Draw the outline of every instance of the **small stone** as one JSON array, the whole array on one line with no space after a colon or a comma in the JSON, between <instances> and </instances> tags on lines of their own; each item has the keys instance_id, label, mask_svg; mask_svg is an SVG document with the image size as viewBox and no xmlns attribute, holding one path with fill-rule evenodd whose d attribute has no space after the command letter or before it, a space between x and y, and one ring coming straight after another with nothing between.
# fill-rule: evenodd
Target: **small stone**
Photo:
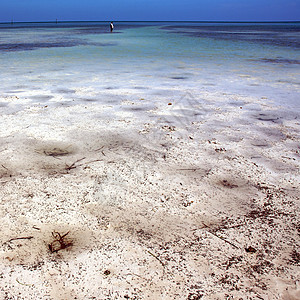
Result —
<instances>
[{"instance_id":1,"label":"small stone","mask_svg":"<svg viewBox=\"0 0 300 300\"><path fill-rule=\"evenodd\" d=\"M249 248L245 248L245 251L251 253L255 253L257 250L251 246L247 247Z\"/></svg>"}]
</instances>

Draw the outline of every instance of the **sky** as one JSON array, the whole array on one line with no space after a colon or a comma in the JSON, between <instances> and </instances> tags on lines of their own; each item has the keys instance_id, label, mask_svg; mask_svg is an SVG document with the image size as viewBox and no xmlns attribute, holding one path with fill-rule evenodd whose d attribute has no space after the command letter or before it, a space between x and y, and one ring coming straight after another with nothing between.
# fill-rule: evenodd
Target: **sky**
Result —
<instances>
[{"instance_id":1,"label":"sky","mask_svg":"<svg viewBox=\"0 0 300 300\"><path fill-rule=\"evenodd\" d=\"M300 21L300 0L0 0L0 22L10 22L12 19L16 22L21 21L55 21L55 19L62 21L108 21L112 20L117 21L136 21L140 20L151 21L158 21L162 20L169 21L274 21Z\"/></svg>"}]
</instances>

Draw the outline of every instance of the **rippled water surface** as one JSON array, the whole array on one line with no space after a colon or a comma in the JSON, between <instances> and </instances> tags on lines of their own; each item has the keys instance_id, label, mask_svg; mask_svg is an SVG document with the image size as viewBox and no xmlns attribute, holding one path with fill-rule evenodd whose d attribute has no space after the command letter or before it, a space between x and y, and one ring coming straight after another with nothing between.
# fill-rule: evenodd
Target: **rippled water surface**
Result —
<instances>
[{"instance_id":1,"label":"rippled water surface","mask_svg":"<svg viewBox=\"0 0 300 300\"><path fill-rule=\"evenodd\" d=\"M28 23L0 24L0 52L1 96L26 94L33 99L46 102L58 95L72 99L78 89L89 89L98 92L129 89L152 93L158 96L173 95L177 91L214 91L258 97L265 97L278 104L299 108L300 72L300 23L189 23L127 22L115 23L115 31L111 34L109 30L109 23L99 22L67 22L65 23ZM30 95L34 91L34 96Z\"/></svg>"}]
</instances>

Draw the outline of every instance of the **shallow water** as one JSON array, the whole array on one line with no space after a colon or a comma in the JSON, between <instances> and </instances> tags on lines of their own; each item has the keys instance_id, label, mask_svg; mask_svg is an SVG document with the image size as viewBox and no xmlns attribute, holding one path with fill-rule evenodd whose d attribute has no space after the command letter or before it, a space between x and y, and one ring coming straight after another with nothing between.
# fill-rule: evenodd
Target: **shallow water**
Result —
<instances>
[{"instance_id":1,"label":"shallow water","mask_svg":"<svg viewBox=\"0 0 300 300\"><path fill-rule=\"evenodd\" d=\"M218 92L260 98L275 104L293 108L299 108L300 72L300 43L300 23L189 23L127 22L115 23L115 30L112 35L109 31L109 24L102 22L69 22L64 23L30 23L0 24L0 52L1 96L21 96L34 103L74 101L102 101L113 102L117 94L129 98L138 93L156 98L179 98L186 93L190 93L196 97L199 92Z\"/></svg>"}]
</instances>

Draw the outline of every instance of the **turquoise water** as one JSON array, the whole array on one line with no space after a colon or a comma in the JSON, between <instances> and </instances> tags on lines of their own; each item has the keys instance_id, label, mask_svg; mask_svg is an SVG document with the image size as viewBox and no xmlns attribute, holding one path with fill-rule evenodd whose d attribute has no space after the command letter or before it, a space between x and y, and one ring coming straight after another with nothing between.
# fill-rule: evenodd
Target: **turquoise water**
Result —
<instances>
[{"instance_id":1,"label":"turquoise water","mask_svg":"<svg viewBox=\"0 0 300 300\"><path fill-rule=\"evenodd\" d=\"M128 97L139 91L157 97L170 97L186 91L196 94L200 92L219 92L267 99L272 103L294 108L300 108L300 23L294 23L199 23L115 22L115 32L109 33L109 23L97 22L75 23L30 23L0 24L0 52L1 96L6 97L18 94L35 102L50 102L61 97L62 101L78 99L77 90L86 90L86 96L100 102L104 92L108 98L126 91Z\"/></svg>"}]
</instances>

